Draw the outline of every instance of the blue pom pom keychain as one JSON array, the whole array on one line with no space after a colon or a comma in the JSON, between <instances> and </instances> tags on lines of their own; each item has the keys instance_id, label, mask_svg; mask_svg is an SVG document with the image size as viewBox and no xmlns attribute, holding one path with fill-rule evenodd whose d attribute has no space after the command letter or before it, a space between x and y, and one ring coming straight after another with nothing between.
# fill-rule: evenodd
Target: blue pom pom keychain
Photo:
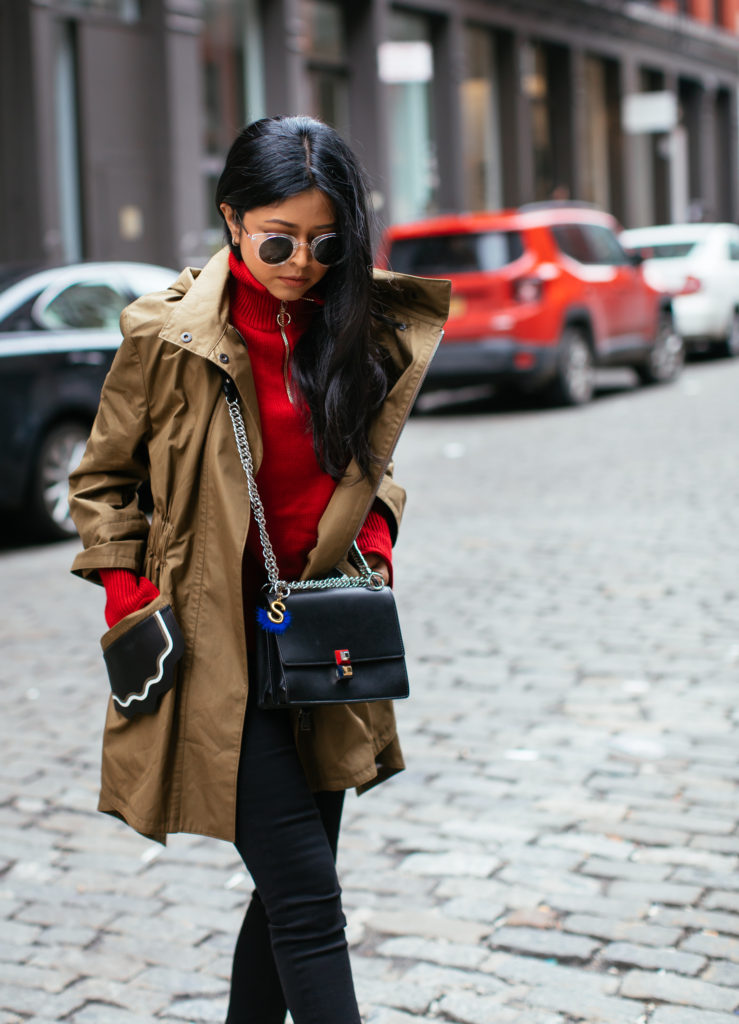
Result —
<instances>
[{"instance_id":1,"label":"blue pom pom keychain","mask_svg":"<svg viewBox=\"0 0 739 1024\"><path fill-rule=\"evenodd\" d=\"M284 633L290 624L291 620L291 615L282 599L282 595L278 594L276 598L270 602L267 608L261 606L257 608L256 613L257 622L261 628L267 632L279 634Z\"/></svg>"}]
</instances>

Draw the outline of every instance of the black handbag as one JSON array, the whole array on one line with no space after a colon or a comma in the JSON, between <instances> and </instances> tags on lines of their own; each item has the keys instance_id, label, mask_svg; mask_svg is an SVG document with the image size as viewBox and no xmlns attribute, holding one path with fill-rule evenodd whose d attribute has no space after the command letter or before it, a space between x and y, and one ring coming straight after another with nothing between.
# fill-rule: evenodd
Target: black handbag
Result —
<instances>
[{"instance_id":1,"label":"black handbag","mask_svg":"<svg viewBox=\"0 0 739 1024\"><path fill-rule=\"evenodd\" d=\"M259 701L261 707L305 706L405 698L409 693L402 638L392 591L386 587L381 590L356 587L298 591L289 597L291 624L282 634L259 629L256 648Z\"/></svg>"},{"instance_id":2,"label":"black handbag","mask_svg":"<svg viewBox=\"0 0 739 1024\"><path fill-rule=\"evenodd\" d=\"M380 575L371 571L355 542L353 549L359 563L359 574L289 582L281 580L267 531L263 506L254 480L253 463L235 386L230 377L224 377L224 389L239 454L247 480L250 502L259 530L268 581L264 604L257 609L256 656L259 707L265 708L310 707L316 705L402 699L410 696L404 648L394 597Z\"/></svg>"}]
</instances>

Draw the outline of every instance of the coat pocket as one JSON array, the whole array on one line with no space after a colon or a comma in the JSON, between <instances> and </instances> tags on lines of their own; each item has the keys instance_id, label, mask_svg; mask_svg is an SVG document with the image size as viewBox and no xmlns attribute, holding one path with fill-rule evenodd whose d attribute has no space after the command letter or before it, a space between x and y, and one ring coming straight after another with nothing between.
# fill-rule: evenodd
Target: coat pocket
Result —
<instances>
[{"instance_id":1,"label":"coat pocket","mask_svg":"<svg viewBox=\"0 0 739 1024\"><path fill-rule=\"evenodd\" d=\"M162 696L174 685L176 664L184 652L184 641L171 607L161 595L147 607L124 618L102 637L101 645L111 688L113 705L118 713L129 719L141 714L152 714L157 711Z\"/></svg>"}]
</instances>

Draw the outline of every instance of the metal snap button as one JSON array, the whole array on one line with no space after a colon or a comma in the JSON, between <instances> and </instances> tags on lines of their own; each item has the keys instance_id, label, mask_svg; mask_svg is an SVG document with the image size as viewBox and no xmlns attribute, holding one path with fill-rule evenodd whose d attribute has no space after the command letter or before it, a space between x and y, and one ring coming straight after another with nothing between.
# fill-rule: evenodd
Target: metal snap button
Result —
<instances>
[{"instance_id":1,"label":"metal snap button","mask_svg":"<svg viewBox=\"0 0 739 1024\"><path fill-rule=\"evenodd\" d=\"M226 353L221 353L219 356L219 360L223 363L228 363L229 361L229 357Z\"/></svg>"},{"instance_id":2,"label":"metal snap button","mask_svg":"<svg viewBox=\"0 0 739 1024\"><path fill-rule=\"evenodd\" d=\"M183 332L180 336L180 340L184 343L188 343L192 341L192 334L189 332Z\"/></svg>"}]
</instances>

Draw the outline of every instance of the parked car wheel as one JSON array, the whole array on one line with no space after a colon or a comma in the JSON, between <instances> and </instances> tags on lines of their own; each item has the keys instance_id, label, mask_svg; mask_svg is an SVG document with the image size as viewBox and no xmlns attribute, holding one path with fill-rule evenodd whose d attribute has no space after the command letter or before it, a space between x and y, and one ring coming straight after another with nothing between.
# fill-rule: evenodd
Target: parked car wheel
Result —
<instances>
[{"instance_id":1,"label":"parked car wheel","mask_svg":"<svg viewBox=\"0 0 739 1024\"><path fill-rule=\"evenodd\" d=\"M685 357L685 349L683 340L675 330L672 314L667 309L660 312L656 337L646 362L636 367L637 372L641 381L644 385L667 383L675 379L681 371Z\"/></svg>"},{"instance_id":2,"label":"parked car wheel","mask_svg":"<svg viewBox=\"0 0 739 1024\"><path fill-rule=\"evenodd\" d=\"M89 426L77 421L60 422L50 429L41 442L35 464L31 493L31 513L35 529L46 537L61 539L75 537L77 532L69 511L68 499L69 473L77 467L82 457L89 433Z\"/></svg>"},{"instance_id":3,"label":"parked car wheel","mask_svg":"<svg viewBox=\"0 0 739 1024\"><path fill-rule=\"evenodd\" d=\"M571 406L583 405L591 400L594 388L594 364L592 351L584 332L579 328L569 326L565 328L560 339L558 368L555 379L550 390L551 397L559 404Z\"/></svg>"},{"instance_id":4,"label":"parked car wheel","mask_svg":"<svg viewBox=\"0 0 739 1024\"><path fill-rule=\"evenodd\" d=\"M735 309L733 312L728 333L725 339L720 345L720 353L732 359L739 356L739 310Z\"/></svg>"}]
</instances>

